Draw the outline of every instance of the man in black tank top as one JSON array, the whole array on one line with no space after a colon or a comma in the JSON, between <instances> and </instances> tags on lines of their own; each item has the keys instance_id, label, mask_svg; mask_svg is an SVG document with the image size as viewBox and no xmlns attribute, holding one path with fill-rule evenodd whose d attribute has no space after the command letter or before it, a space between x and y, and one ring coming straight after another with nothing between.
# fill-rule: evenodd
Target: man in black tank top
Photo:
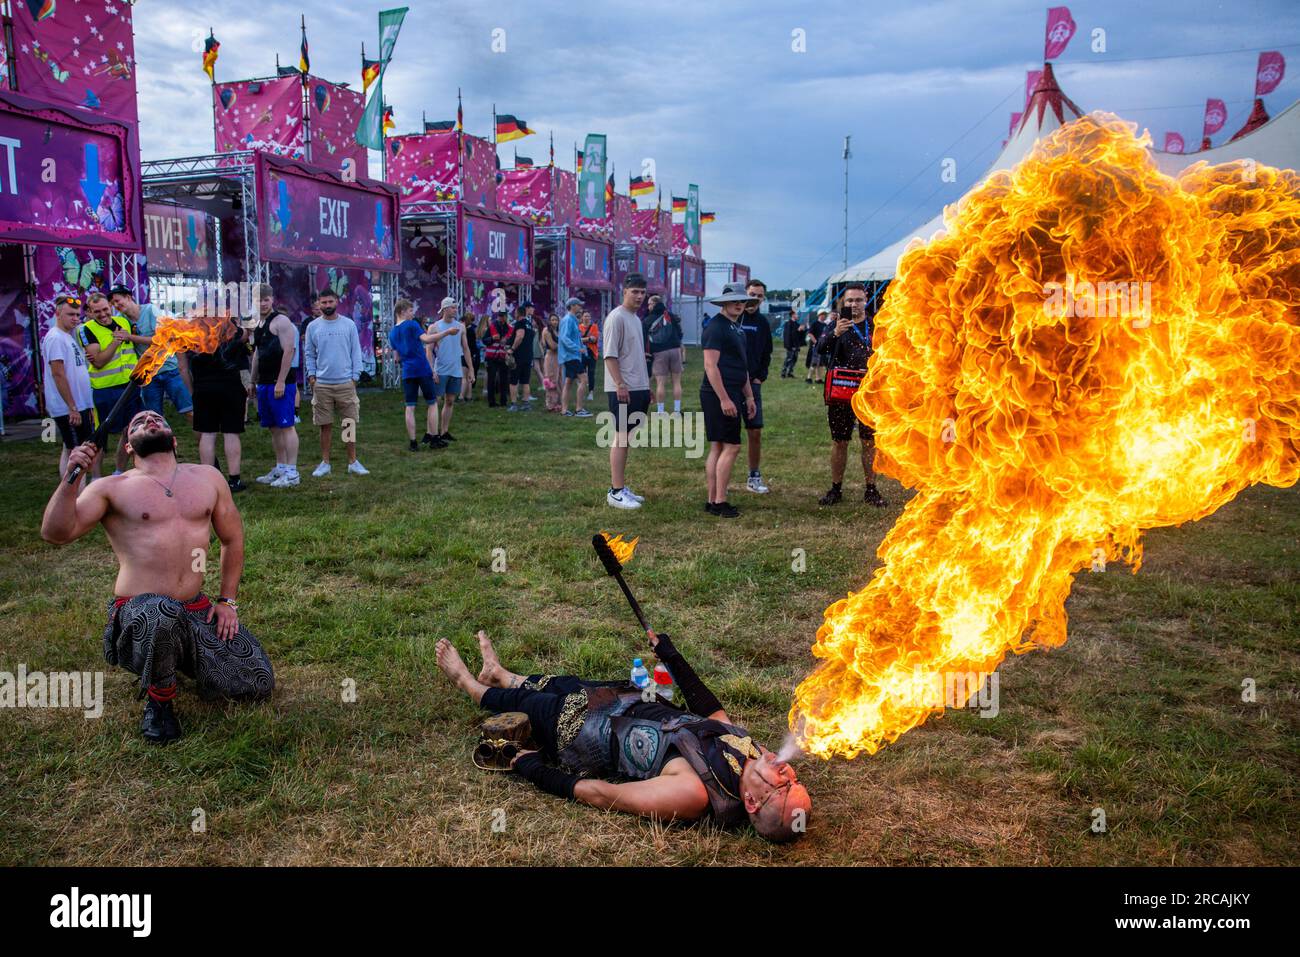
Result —
<instances>
[{"instance_id":1,"label":"man in black tank top","mask_svg":"<svg viewBox=\"0 0 1300 957\"><path fill-rule=\"evenodd\" d=\"M710 817L724 827L750 822L761 836L775 842L791 841L805 834L812 801L791 767L754 741L745 729L733 723L716 698L665 635L648 632L651 645L683 694L686 710L672 706L649 690L642 692L626 681L600 682L566 676L514 674L502 666L485 631L477 633L484 666L475 679L450 642L442 638L435 647L439 666L478 705L495 713L518 711L526 713L539 750L519 753L512 769L546 792L594 806L668 820Z\"/></svg>"},{"instance_id":2,"label":"man in black tank top","mask_svg":"<svg viewBox=\"0 0 1300 957\"><path fill-rule=\"evenodd\" d=\"M253 372L260 425L270 430L276 463L271 471L257 478L257 482L279 488L298 486L300 479L297 467L299 441L295 426L296 382L290 380L294 357L298 347L298 333L291 320L274 306L272 287L268 284L259 284L256 288L259 306L259 319L253 335Z\"/></svg>"}]
</instances>

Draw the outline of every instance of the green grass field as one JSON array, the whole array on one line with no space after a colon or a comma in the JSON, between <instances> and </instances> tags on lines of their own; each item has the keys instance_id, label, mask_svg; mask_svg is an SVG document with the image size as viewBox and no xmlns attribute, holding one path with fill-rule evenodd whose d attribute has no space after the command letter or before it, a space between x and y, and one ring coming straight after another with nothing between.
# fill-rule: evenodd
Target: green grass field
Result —
<instances>
[{"instance_id":1,"label":"green grass field","mask_svg":"<svg viewBox=\"0 0 1300 957\"><path fill-rule=\"evenodd\" d=\"M563 803L510 776L481 773L469 761L481 715L434 667L434 640L448 636L476 670L475 629L485 627L513 670L624 676L643 641L622 596L596 563L588 540L598 530L642 536L627 576L656 628L670 633L730 710L773 748L781 741L792 688L811 666L809 647L826 605L867 581L877 546L906 500L898 483L882 479L887 510L865 507L852 460L844 505L824 511L815 502L828 483L825 413L816 387L774 378L767 384L764 471L771 495L732 494L744 514L734 522L704 516L703 462L674 449L633 450L628 481L650 501L635 514L606 507L607 453L595 445L596 423L541 413L508 415L479 401L458 407L450 451L407 453L398 393L364 394L359 450L371 477L334 476L317 481L306 474L317 462L315 431L303 426L302 487L285 491L256 486L239 497L249 550L240 597L242 618L262 640L278 670L275 696L261 706L203 705L184 681L177 705L187 736L164 750L142 743L133 675L108 671L103 718L87 721L75 710L0 710L0 862L34 864L1160 864L1295 864L1300 862L1300 654L1300 492L1256 487L1204 521L1148 534L1144 569L1081 575L1069 600L1070 639L1063 648L1005 663L997 718L953 712L910 733L874 757L800 766L816 805L806 840L774 848L752 833L660 824ZM33 441L0 445L0 670L102 670L100 632L116 566L101 530L63 549L42 543L37 528L57 471L55 448ZM245 480L270 468L269 435L253 426L245 437ZM697 406L698 352L688 368L687 408ZM196 461L195 437L179 429L183 459ZM807 571L791 571L793 549L806 549ZM1107 832L1091 832L1094 808L1105 810ZM1240 700L1245 678L1256 681L1257 702ZM491 570L496 548L506 549L507 572ZM346 679L356 681L356 703L341 700ZM193 831L194 809L204 809L206 831Z\"/></svg>"}]
</instances>

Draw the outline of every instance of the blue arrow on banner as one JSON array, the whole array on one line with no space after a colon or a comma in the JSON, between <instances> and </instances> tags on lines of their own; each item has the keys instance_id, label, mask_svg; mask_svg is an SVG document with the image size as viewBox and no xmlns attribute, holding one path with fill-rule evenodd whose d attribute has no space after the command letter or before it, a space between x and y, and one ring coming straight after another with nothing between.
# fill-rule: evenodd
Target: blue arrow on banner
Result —
<instances>
[{"instance_id":1,"label":"blue arrow on banner","mask_svg":"<svg viewBox=\"0 0 1300 957\"><path fill-rule=\"evenodd\" d=\"M187 217L187 241L191 254L196 253L197 249L198 241L196 233L194 217L192 214Z\"/></svg>"},{"instance_id":2,"label":"blue arrow on banner","mask_svg":"<svg viewBox=\"0 0 1300 957\"><path fill-rule=\"evenodd\" d=\"M377 246L382 246L386 233L386 229L384 221L384 209L382 200L375 200L375 226L374 233Z\"/></svg>"},{"instance_id":3,"label":"blue arrow on banner","mask_svg":"<svg viewBox=\"0 0 1300 957\"><path fill-rule=\"evenodd\" d=\"M85 178L80 181L81 188L92 209L98 208L100 202L106 189L106 184L100 180L99 145L92 143L85 143L84 148Z\"/></svg>"},{"instance_id":4,"label":"blue arrow on banner","mask_svg":"<svg viewBox=\"0 0 1300 957\"><path fill-rule=\"evenodd\" d=\"M278 185L278 195L279 201L276 213L282 230L287 230L291 221L291 211L287 183L283 180L279 180Z\"/></svg>"}]
</instances>

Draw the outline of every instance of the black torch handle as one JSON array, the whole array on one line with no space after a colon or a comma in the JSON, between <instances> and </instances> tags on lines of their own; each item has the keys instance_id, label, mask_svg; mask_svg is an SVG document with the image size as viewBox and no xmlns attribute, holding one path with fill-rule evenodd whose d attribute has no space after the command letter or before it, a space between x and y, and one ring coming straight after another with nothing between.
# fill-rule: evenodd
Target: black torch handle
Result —
<instances>
[{"instance_id":1,"label":"black torch handle","mask_svg":"<svg viewBox=\"0 0 1300 957\"><path fill-rule=\"evenodd\" d=\"M108 415L102 418L99 425L92 434L91 441L101 448L105 448L108 424L113 421L121 410L136 396L140 389L140 383L132 377L123 392ZM80 466L74 466L68 473L67 484L74 485L79 479L83 471Z\"/></svg>"},{"instance_id":2,"label":"black torch handle","mask_svg":"<svg viewBox=\"0 0 1300 957\"><path fill-rule=\"evenodd\" d=\"M650 626L637 600L626 583L620 571L613 575L623 592L632 610L636 616L641 626L644 631L650 631Z\"/></svg>"}]
</instances>

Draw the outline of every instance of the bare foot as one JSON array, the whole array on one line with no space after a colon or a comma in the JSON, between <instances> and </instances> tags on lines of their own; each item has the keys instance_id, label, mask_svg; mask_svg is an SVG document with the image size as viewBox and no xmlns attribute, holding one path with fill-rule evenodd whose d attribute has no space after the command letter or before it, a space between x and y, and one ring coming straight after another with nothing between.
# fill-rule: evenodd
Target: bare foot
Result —
<instances>
[{"instance_id":1,"label":"bare foot","mask_svg":"<svg viewBox=\"0 0 1300 957\"><path fill-rule=\"evenodd\" d=\"M497 687L508 687L508 681L494 648L485 631L481 630L476 634L483 660L483 667L478 677L479 681L487 685Z\"/></svg>"},{"instance_id":2,"label":"bare foot","mask_svg":"<svg viewBox=\"0 0 1300 957\"><path fill-rule=\"evenodd\" d=\"M438 640L435 647L437 664L444 673L460 687L464 680L470 678L469 672L454 646L448 639L444 638Z\"/></svg>"}]
</instances>

